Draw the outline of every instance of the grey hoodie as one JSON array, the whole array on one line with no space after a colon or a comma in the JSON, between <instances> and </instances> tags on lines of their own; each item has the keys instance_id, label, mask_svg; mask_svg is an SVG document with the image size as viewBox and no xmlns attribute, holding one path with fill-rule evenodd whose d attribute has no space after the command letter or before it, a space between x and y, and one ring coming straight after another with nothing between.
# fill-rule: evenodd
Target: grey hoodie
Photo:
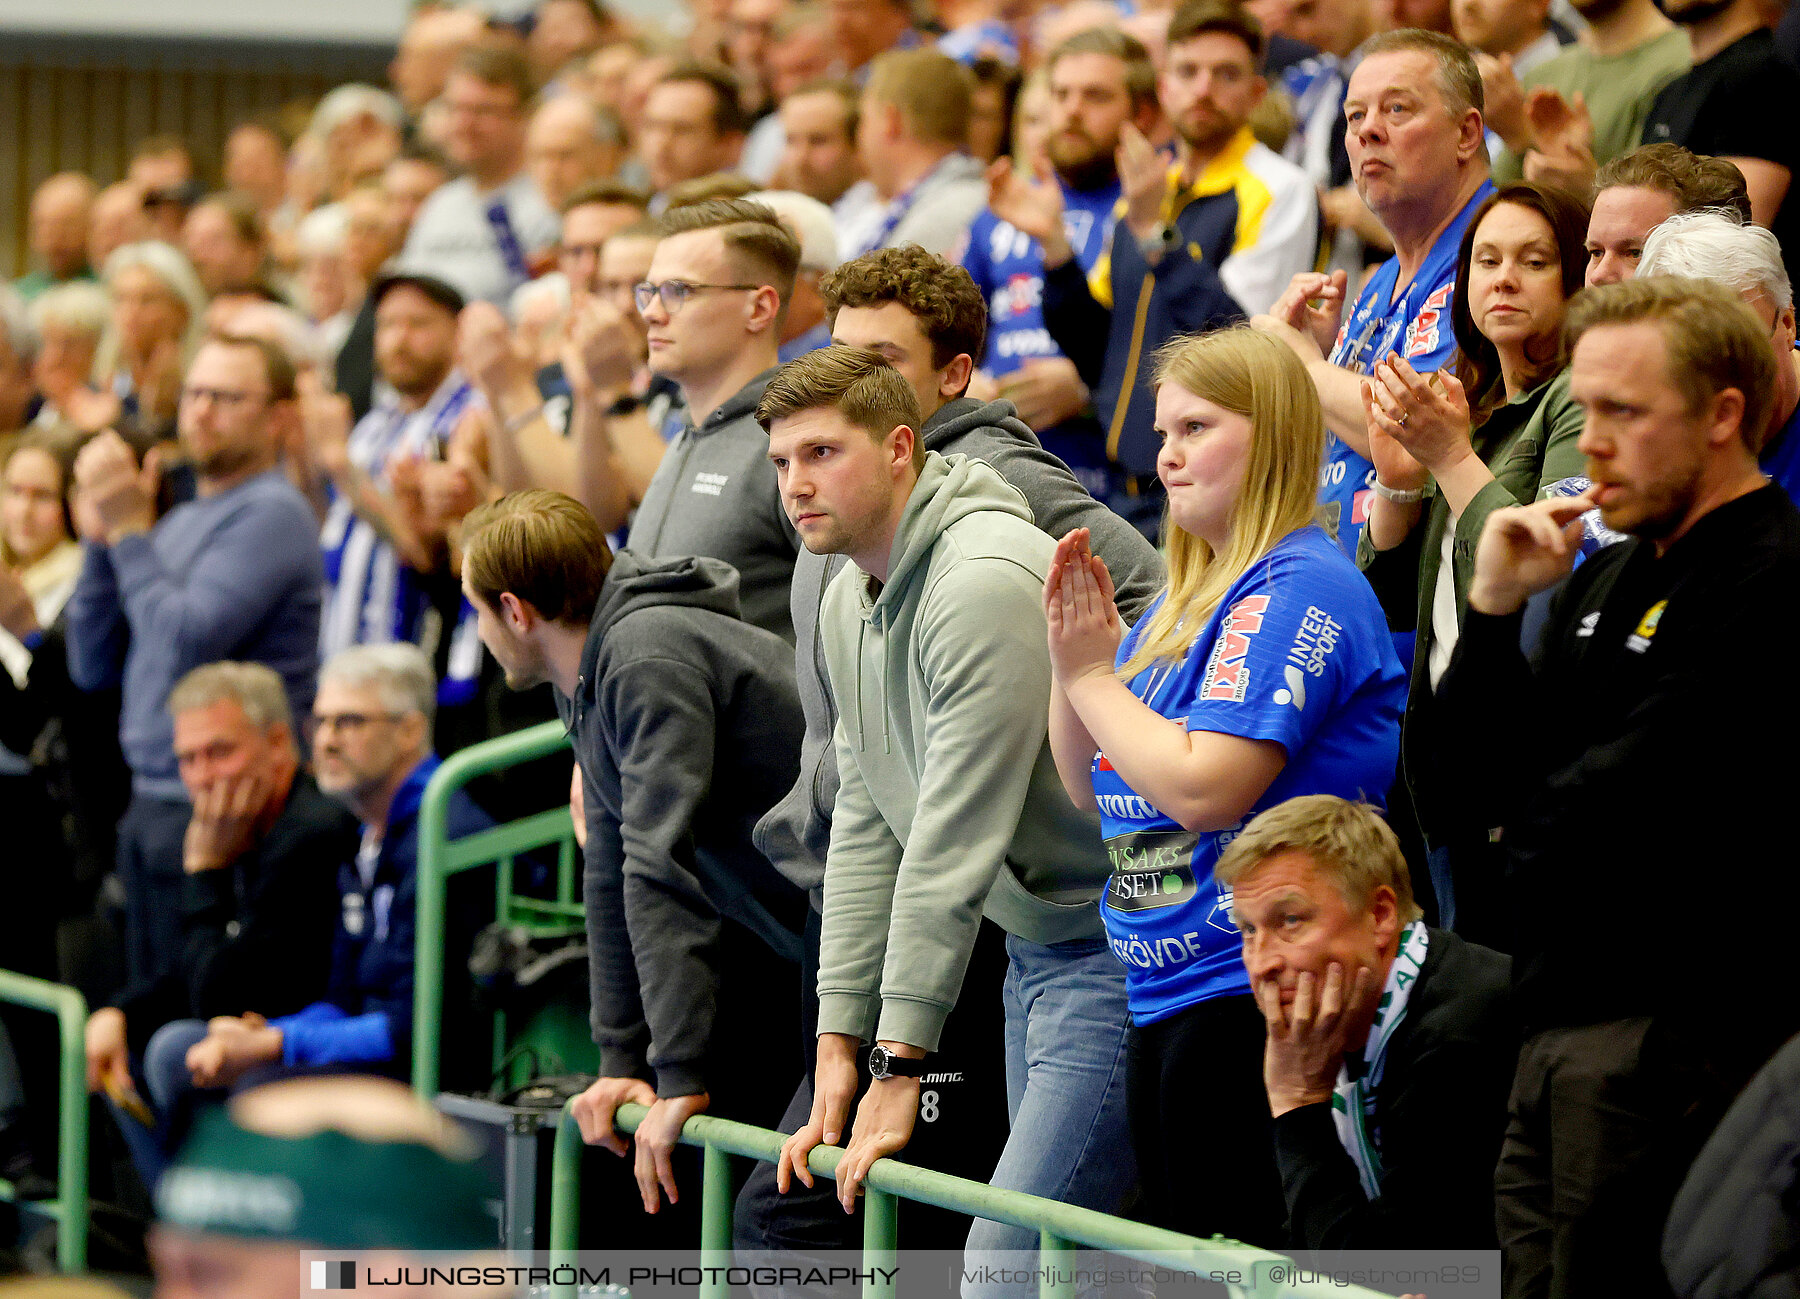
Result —
<instances>
[{"instance_id":1,"label":"grey hoodie","mask_svg":"<svg viewBox=\"0 0 1800 1299\"><path fill-rule=\"evenodd\" d=\"M964 455L983 460L1023 494L1036 525L1057 540L1079 526L1091 529L1093 550L1104 559L1114 579L1121 612L1127 622L1135 622L1161 589L1165 579L1161 557L1136 529L1091 496L1058 458L1045 450L1009 401L981 402L962 397L947 404L925 422L924 439L927 449L943 455ZM838 713L830 691L817 617L827 586L846 560L837 555L815 555L802 548L796 558L791 587L792 624L798 637L797 680L806 723L798 782L755 828L755 845L794 883L810 892L818 906L839 781L832 741Z\"/></svg>"},{"instance_id":2,"label":"grey hoodie","mask_svg":"<svg viewBox=\"0 0 1800 1299\"><path fill-rule=\"evenodd\" d=\"M754 378L697 426L686 429L668 446L631 524L626 547L646 558L663 559L702 554L723 560L739 571L743 620L793 641L789 610L789 584L799 543L781 503L775 471L767 456L768 437L753 415L774 369Z\"/></svg>"},{"instance_id":3,"label":"grey hoodie","mask_svg":"<svg viewBox=\"0 0 1800 1299\"><path fill-rule=\"evenodd\" d=\"M736 571L707 556L654 563L626 549L616 554L593 614L574 697L556 696L583 775L588 831L584 877L593 1031L605 1076L642 1076L649 1065L661 1097L707 1091L704 1068L719 972L714 959L721 915L729 915L760 935L780 956L799 961L806 895L775 872L750 844L750 829L793 779L802 724L786 643L739 618Z\"/></svg>"},{"instance_id":4,"label":"grey hoodie","mask_svg":"<svg viewBox=\"0 0 1800 1299\"><path fill-rule=\"evenodd\" d=\"M832 582L819 618L834 695L843 703L835 738L842 784L836 802L826 875L819 975L819 1031L898 1040L935 1050L944 1020L957 1000L982 914L1024 940L1047 945L1100 934L1097 901L1109 871L1096 818L1073 807L1057 775L1046 734L1051 675L1041 593L1055 543L1032 523L1022 495L980 460L929 454L894 535L887 581L879 587L856 565L846 565Z\"/></svg>"}]
</instances>

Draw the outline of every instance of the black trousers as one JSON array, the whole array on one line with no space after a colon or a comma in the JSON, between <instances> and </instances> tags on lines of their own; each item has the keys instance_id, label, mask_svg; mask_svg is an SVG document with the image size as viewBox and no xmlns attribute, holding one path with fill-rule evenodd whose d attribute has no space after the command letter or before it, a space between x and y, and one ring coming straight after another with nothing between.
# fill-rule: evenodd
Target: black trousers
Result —
<instances>
[{"instance_id":1,"label":"black trousers","mask_svg":"<svg viewBox=\"0 0 1800 1299\"><path fill-rule=\"evenodd\" d=\"M762 938L729 918L722 926L717 956L720 973L713 1030L707 1062L710 1103L708 1114L764 1127L770 1126L784 1110L802 1067L800 1044L800 967L773 952ZM663 1202L655 1215L645 1215L635 1178L632 1151L623 1160L599 1148L582 1152L580 1238L584 1248L683 1250L694 1248L699 1238L703 1154L695 1147L677 1146L670 1159L680 1199L673 1205Z\"/></svg>"},{"instance_id":2,"label":"black trousers","mask_svg":"<svg viewBox=\"0 0 1800 1299\"><path fill-rule=\"evenodd\" d=\"M1144 1217L1156 1225L1194 1235L1218 1235L1266 1248L1280 1248L1284 1238L1285 1206L1273 1150L1270 1112L1261 1073L1266 1026L1253 998L1246 994L1203 1001L1154 1024L1132 1027L1128 1060L1130 1123L1144 1198Z\"/></svg>"},{"instance_id":3,"label":"black trousers","mask_svg":"<svg viewBox=\"0 0 1800 1299\"><path fill-rule=\"evenodd\" d=\"M184 880L183 843L192 808L185 801L156 798L134 792L118 827L116 853L117 868L126 899L125 922L127 980L133 983L151 980L175 968L181 954Z\"/></svg>"},{"instance_id":4,"label":"black trousers","mask_svg":"<svg viewBox=\"0 0 1800 1299\"><path fill-rule=\"evenodd\" d=\"M1003 931L983 920L957 1005L948 1019L939 1048L927 1058L931 1075L954 1075L953 1079L931 1083L933 1118L916 1123L912 1140L898 1159L985 1182L992 1173L1008 1135L1005 1082L1003 983L1007 964ZM817 1175L811 1192L797 1182L785 1197L777 1190L774 1164L758 1162L736 1200L733 1243L740 1251L815 1254L825 1251L861 1250L861 1217L846 1215L836 1198L836 1182ZM970 1225L967 1217L909 1202L900 1212L899 1241L902 1247L961 1250ZM812 1110L817 1018L817 916L809 929L802 995L811 1029L807 1071L778 1127L782 1133L794 1133L808 1121ZM864 1071L857 1100L869 1083Z\"/></svg>"},{"instance_id":5,"label":"black trousers","mask_svg":"<svg viewBox=\"0 0 1800 1299\"><path fill-rule=\"evenodd\" d=\"M1650 1017L1539 1031L1523 1043L1496 1178L1497 1227L1503 1251L1503 1288L1508 1299L1565 1299L1608 1294L1647 1299L1673 1294L1659 1260L1662 1233L1673 1198L1694 1158L1739 1088L1741 1067L1712 1065L1705 1049Z\"/></svg>"}]
</instances>

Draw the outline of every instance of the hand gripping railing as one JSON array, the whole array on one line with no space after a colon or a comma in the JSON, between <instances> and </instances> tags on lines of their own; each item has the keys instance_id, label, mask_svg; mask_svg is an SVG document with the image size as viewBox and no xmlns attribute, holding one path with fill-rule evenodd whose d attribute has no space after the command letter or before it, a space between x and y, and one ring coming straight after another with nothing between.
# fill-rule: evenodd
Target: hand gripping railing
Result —
<instances>
[{"instance_id":1,"label":"hand gripping railing","mask_svg":"<svg viewBox=\"0 0 1800 1299\"><path fill-rule=\"evenodd\" d=\"M32 1208L51 1217L58 1225L57 1248L58 1265L65 1272L79 1272L86 1268L89 1215L88 1163L89 1155L89 1114L86 1087L85 1027L87 1016L86 1001L77 989L0 969L0 1001L55 1014L60 1024L60 1063L57 1196L49 1201L31 1201ZM0 1180L0 1200L17 1200L16 1187Z\"/></svg>"},{"instance_id":2,"label":"hand gripping railing","mask_svg":"<svg viewBox=\"0 0 1800 1299\"><path fill-rule=\"evenodd\" d=\"M1236 1270L1249 1281L1232 1289L1247 1299L1386 1299L1362 1286L1295 1282L1280 1275L1294 1264L1287 1256L1220 1238L1204 1240L1036 1196L999 1188L885 1158L874 1162L866 1180L863 1249L864 1269L892 1268L896 1261L897 1204L902 1198L1038 1232L1043 1260L1066 1264L1040 1273L1040 1299L1072 1299L1075 1249L1081 1245L1172 1269L1203 1273ZM700 1247L709 1262L730 1260L733 1199L729 1158L735 1154L773 1163L785 1138L779 1132L698 1114L685 1122L680 1141L703 1149ZM552 1268L575 1262L579 1218L581 1137L569 1107L564 1108L555 1139L549 1236ZM815 1174L834 1178L843 1149L821 1145L812 1150L807 1163ZM616 1111L615 1127L633 1133L649 1111L640 1104L625 1104ZM721 1274L700 1287L700 1299L728 1299L729 1285ZM889 1299L893 1284L864 1280L863 1299ZM555 1293L567 1299L573 1288L556 1286Z\"/></svg>"},{"instance_id":3,"label":"hand gripping railing","mask_svg":"<svg viewBox=\"0 0 1800 1299\"><path fill-rule=\"evenodd\" d=\"M481 775L556 752L567 744L562 725L550 722L465 749L444 762L425 790L420 812L413 1076L415 1089L428 1099L439 1090L446 880L453 873L490 863L498 863L497 902L529 920L563 924L578 913L571 825L564 805L451 842L446 829L450 795ZM1037 1231L1043 1257L1073 1264L1076 1246L1098 1249L1167 1267L1204 1272L1234 1269L1252 1279L1239 1292L1254 1299L1297 1298L1378 1299L1377 1292L1350 1285L1278 1283L1269 1271L1293 1264L1283 1255L1224 1240L1193 1237L882 1158L870 1170L863 1213L865 1268L892 1267L896 1261L897 1201L906 1199ZM774 1162L784 1139L780 1133L703 1114L688 1119L680 1140L703 1149L701 1251L722 1262L730 1257L732 1237L732 1155ZM577 1125L565 1107L558 1126L553 1164L550 1239L554 1262L569 1261L577 1245L581 1143ZM513 856L560 843L559 901L550 903L510 897L508 863ZM820 1145L808 1157L813 1173L834 1178L843 1150ZM1071 1299L1073 1284L1064 1267L1060 1286L1047 1274L1041 1288L1045 1299ZM628 1103L617 1112L616 1127L633 1133L648 1110ZM702 1299L727 1299L723 1280L702 1288ZM889 1287L865 1283L864 1299L888 1299ZM81 1037L78 1020L75 1047L79 1081Z\"/></svg>"},{"instance_id":4,"label":"hand gripping railing","mask_svg":"<svg viewBox=\"0 0 1800 1299\"><path fill-rule=\"evenodd\" d=\"M460 871L496 862L497 910L524 911L546 921L566 921L581 914L566 790L549 792L564 799L562 805L452 841L447 838L447 816L451 795L478 777L567 748L566 732L560 722L548 722L463 749L444 761L428 783L420 804L416 907L413 1086L420 1095L430 1100L439 1089L443 995L447 877ZM549 902L510 896L510 861L515 856L551 845L561 845L558 868L558 901Z\"/></svg>"}]
</instances>

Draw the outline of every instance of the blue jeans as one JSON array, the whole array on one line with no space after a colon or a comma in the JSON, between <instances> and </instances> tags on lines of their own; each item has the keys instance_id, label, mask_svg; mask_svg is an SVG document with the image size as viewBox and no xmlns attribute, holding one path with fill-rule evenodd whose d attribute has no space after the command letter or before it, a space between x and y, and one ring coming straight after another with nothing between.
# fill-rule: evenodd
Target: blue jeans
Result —
<instances>
[{"instance_id":1,"label":"blue jeans","mask_svg":"<svg viewBox=\"0 0 1800 1299\"><path fill-rule=\"evenodd\" d=\"M1011 1134L989 1184L1109 1213L1117 1211L1136 1180L1136 1166L1128 1130L1126 1095L1128 1009L1124 968L1100 938L1044 946L1008 935L1009 966L1003 991L1006 1020L1006 1067ZM978 1218L968 1236L967 1263L974 1268L988 1251L1036 1251L1037 1232ZM962 1288L965 1299L1008 1293L1005 1288L969 1283Z\"/></svg>"},{"instance_id":2,"label":"blue jeans","mask_svg":"<svg viewBox=\"0 0 1800 1299\"><path fill-rule=\"evenodd\" d=\"M151 1036L141 1061L136 1062L141 1094L156 1117L156 1128L149 1128L108 1102L136 1168L147 1188L153 1193L170 1157L170 1129L179 1108L189 1095L196 1091L185 1063L188 1050L207 1036L207 1023L201 1019L185 1019L166 1023Z\"/></svg>"}]
</instances>

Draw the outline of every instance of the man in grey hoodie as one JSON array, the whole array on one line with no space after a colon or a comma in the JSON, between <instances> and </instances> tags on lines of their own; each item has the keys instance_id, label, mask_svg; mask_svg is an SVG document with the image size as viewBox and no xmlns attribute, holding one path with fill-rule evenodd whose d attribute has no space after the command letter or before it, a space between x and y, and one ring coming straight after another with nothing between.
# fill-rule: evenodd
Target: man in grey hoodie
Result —
<instances>
[{"instance_id":1,"label":"man in grey hoodie","mask_svg":"<svg viewBox=\"0 0 1800 1299\"><path fill-rule=\"evenodd\" d=\"M770 1055L767 1044L789 1006L766 994L771 979L794 979L808 914L805 893L774 871L750 845L750 829L793 778L802 723L786 643L739 618L736 572L717 559L694 557L656 563L626 550L612 556L597 523L578 501L533 488L472 512L464 522L463 586L477 614L479 634L515 689L550 681L580 764L587 830L584 881L594 1038L600 1048L600 1078L574 1106L585 1139L624 1155L628 1143L613 1128L614 1110L628 1100L651 1108L636 1134L635 1174L647 1213L676 1194L670 1157L683 1124L694 1113L720 1108L715 1087L742 1117L765 1124L781 1106L802 1063L798 1053ZM728 982L759 987L754 1018L755 1068L742 1068L744 1052L722 1047L733 1026L718 1001L729 998ZM750 957L734 951L733 925L756 936Z\"/></svg>"},{"instance_id":2,"label":"man in grey hoodie","mask_svg":"<svg viewBox=\"0 0 1800 1299\"><path fill-rule=\"evenodd\" d=\"M1071 806L1057 779L1046 739L1049 669L1041 593L1055 543L1033 524L1024 496L980 460L928 453L915 431L924 421L912 386L872 349L830 347L788 363L770 384L759 407L787 511L809 552L850 557L827 591L818 622L833 693L846 704L836 729L839 787L825 881L819 980L819 1037L812 1118L785 1145L776 1175L813 1185L804 1158L814 1145L850 1137L837 1173L838 1197L849 1211L873 1161L905 1147L919 1112L921 1076L957 998L982 914L1006 929L1009 964L1005 992L1011 1137L990 1182L1110 1212L1135 1178L1126 1150L1122 1060L1126 1019L1123 972L1100 936L1096 900L1108 874L1094 819ZM1032 1233L979 1221L970 1235L970 1252L1032 1248ZM862 1042L867 1041L871 1083L849 1124Z\"/></svg>"},{"instance_id":3,"label":"man in grey hoodie","mask_svg":"<svg viewBox=\"0 0 1800 1299\"><path fill-rule=\"evenodd\" d=\"M963 396L983 346L989 316L983 296L964 267L915 246L878 250L843 264L821 282L835 343L871 348L882 355L912 387L923 418L924 447L941 455L966 455L985 462L1024 495L1034 521L1053 538L1085 526L1117 582L1120 612L1135 621L1163 586L1163 566L1157 553L1136 529L1094 499L1018 417L1010 401L980 402ZM818 908L839 780L832 739L838 716L828 677L818 615L829 583L845 565L844 555L802 549L795 562L790 609L797 637L797 678L806 725L799 780L755 828L756 844L788 879L808 890ZM775 1195L773 1167L759 1164L740 1195L737 1234L740 1248L793 1247L803 1239L816 1244L836 1231L835 1248L855 1247L847 1223L799 1222L807 1210ZM796 1130L813 1109L810 1076L784 1118L783 1131Z\"/></svg>"},{"instance_id":4,"label":"man in grey hoodie","mask_svg":"<svg viewBox=\"0 0 1800 1299\"><path fill-rule=\"evenodd\" d=\"M669 444L639 506L627 537L627 547L647 559L702 555L721 559L738 569L744 620L793 640L788 611L789 584L798 543L781 509L762 429L754 419L755 406L777 362L780 328L798 268L800 245L769 207L743 200L711 200L666 213L646 283L637 287L636 301L647 327L650 371L679 383L691 421Z\"/></svg>"}]
</instances>

